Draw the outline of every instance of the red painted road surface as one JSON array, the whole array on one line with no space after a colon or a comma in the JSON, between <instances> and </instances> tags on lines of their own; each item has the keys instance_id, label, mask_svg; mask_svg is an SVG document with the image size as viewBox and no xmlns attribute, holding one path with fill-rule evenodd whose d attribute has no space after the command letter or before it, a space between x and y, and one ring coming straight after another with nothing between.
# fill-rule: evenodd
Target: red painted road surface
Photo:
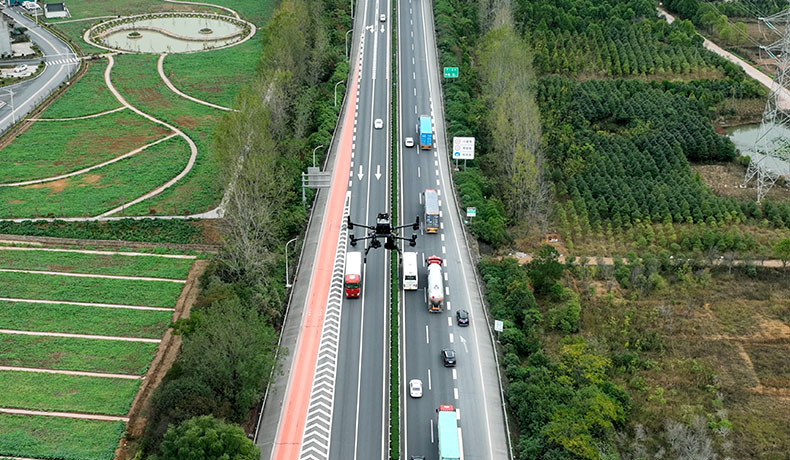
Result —
<instances>
[{"instance_id":1,"label":"red painted road surface","mask_svg":"<svg viewBox=\"0 0 790 460\"><path fill-rule=\"evenodd\" d=\"M338 151L333 171L333 177L323 221L318 249L300 335L296 349L293 370L286 393L284 409L281 418L272 458L276 460L296 460L299 455L313 378L336 251L349 177L359 71L358 65L354 73L348 99L347 111L342 126Z\"/></svg>"}]
</instances>

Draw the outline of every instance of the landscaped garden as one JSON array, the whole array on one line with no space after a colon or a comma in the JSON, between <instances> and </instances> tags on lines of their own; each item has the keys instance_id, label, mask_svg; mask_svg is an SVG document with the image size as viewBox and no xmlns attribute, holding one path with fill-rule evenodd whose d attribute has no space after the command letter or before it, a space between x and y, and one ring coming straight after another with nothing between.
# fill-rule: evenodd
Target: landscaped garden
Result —
<instances>
[{"instance_id":1,"label":"landscaped garden","mask_svg":"<svg viewBox=\"0 0 790 460\"><path fill-rule=\"evenodd\" d=\"M107 460L112 459L137 390L158 349L160 340L170 325L179 296L190 268L197 256L145 253L134 253L0 246L0 340L3 344L0 354L0 409L27 411L22 415L0 414L0 455L34 458ZM46 412L56 412L59 416L50 416Z\"/></svg>"}]
</instances>

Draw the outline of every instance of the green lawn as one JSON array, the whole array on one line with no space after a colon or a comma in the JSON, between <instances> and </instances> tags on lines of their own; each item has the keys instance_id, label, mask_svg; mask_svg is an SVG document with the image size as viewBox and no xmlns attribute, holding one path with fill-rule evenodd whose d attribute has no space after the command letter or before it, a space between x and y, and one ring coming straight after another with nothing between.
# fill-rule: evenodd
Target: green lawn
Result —
<instances>
[{"instance_id":1,"label":"green lawn","mask_svg":"<svg viewBox=\"0 0 790 460\"><path fill-rule=\"evenodd\" d=\"M43 270L114 275L143 276L177 279L186 279L189 270L195 259L166 258L154 255L148 256L133 256L117 254L102 255L71 252L61 252L30 250L0 250L0 268Z\"/></svg>"},{"instance_id":2,"label":"green lawn","mask_svg":"<svg viewBox=\"0 0 790 460\"><path fill-rule=\"evenodd\" d=\"M67 460L112 460L120 437L125 428L124 422L107 422L38 416L24 416L0 414L0 455Z\"/></svg>"},{"instance_id":3,"label":"green lawn","mask_svg":"<svg viewBox=\"0 0 790 460\"><path fill-rule=\"evenodd\" d=\"M180 137L175 137L150 147L132 156L112 164L76 176L49 182L19 187L8 187L0 188L0 203L6 204L0 210L0 215L8 217L53 217L96 216L129 202L162 185L180 173L187 164L190 153L186 141ZM117 215L121 216L127 212L121 211Z\"/></svg>"},{"instance_id":4,"label":"green lawn","mask_svg":"<svg viewBox=\"0 0 790 460\"><path fill-rule=\"evenodd\" d=\"M57 24L55 28L70 39L80 49L77 51L83 55L98 54L105 53L108 51L103 49L89 44L82 39L85 30L98 21L90 20L73 22L61 24ZM71 10L70 5L69 8Z\"/></svg>"},{"instance_id":5,"label":"green lawn","mask_svg":"<svg viewBox=\"0 0 790 460\"><path fill-rule=\"evenodd\" d=\"M85 371L142 375L146 372L154 356L158 344L151 343L52 337L38 337L4 334L0 334L0 365L10 366Z\"/></svg>"},{"instance_id":6,"label":"green lawn","mask_svg":"<svg viewBox=\"0 0 790 460\"><path fill-rule=\"evenodd\" d=\"M45 332L56 332L99 335L153 338L160 338L170 323L172 312L164 311L138 310L80 306L61 304L49 304L0 301L0 329L6 329Z\"/></svg>"},{"instance_id":7,"label":"green lawn","mask_svg":"<svg viewBox=\"0 0 790 460\"><path fill-rule=\"evenodd\" d=\"M164 69L167 76L176 87L183 92L193 97L227 107L232 107L234 100L240 88L251 83L254 79L261 52L260 32L251 39L239 45L224 49L208 52L168 55L164 62Z\"/></svg>"},{"instance_id":8,"label":"green lawn","mask_svg":"<svg viewBox=\"0 0 790 460\"><path fill-rule=\"evenodd\" d=\"M30 299L76 301L166 307L174 307L184 284L170 282L88 278L39 274L0 272L0 297L6 297Z\"/></svg>"},{"instance_id":9,"label":"green lawn","mask_svg":"<svg viewBox=\"0 0 790 460\"><path fill-rule=\"evenodd\" d=\"M70 118L90 115L121 107L121 105L106 86L103 75L107 64L107 60L103 59L98 61L87 61L89 66L85 74L60 97L53 102L39 118Z\"/></svg>"},{"instance_id":10,"label":"green lawn","mask_svg":"<svg viewBox=\"0 0 790 460\"><path fill-rule=\"evenodd\" d=\"M216 172L219 168L210 152L210 137L216 123L224 114L223 111L198 104L182 98L168 89L158 76L156 69L157 55L123 55L116 57L116 62L112 74L113 83L129 102L149 114L180 127L196 143L199 153L194 167L182 181L158 196L134 206L128 210L129 215L164 214L178 214L199 212L211 209L219 203L222 195L221 185L217 179Z\"/></svg>"},{"instance_id":11,"label":"green lawn","mask_svg":"<svg viewBox=\"0 0 790 460\"><path fill-rule=\"evenodd\" d=\"M266 23L272 14L274 1L270 0L207 0L204 2L224 6L233 9L241 15L245 19L260 27Z\"/></svg>"},{"instance_id":12,"label":"green lawn","mask_svg":"<svg viewBox=\"0 0 790 460\"><path fill-rule=\"evenodd\" d=\"M6 371L0 371L0 402L0 406L4 407L51 411L80 412L123 416L127 414L140 382L139 380L118 379L41 373Z\"/></svg>"},{"instance_id":13,"label":"green lawn","mask_svg":"<svg viewBox=\"0 0 790 460\"><path fill-rule=\"evenodd\" d=\"M26 131L14 139L12 143L0 151L3 166L0 170L0 183L45 178L73 171L114 158L167 135L169 131L129 111L123 111L92 119L57 122L36 122Z\"/></svg>"},{"instance_id":14,"label":"green lawn","mask_svg":"<svg viewBox=\"0 0 790 460\"><path fill-rule=\"evenodd\" d=\"M196 5L190 5L170 3L159 0L70 0L67 6L71 15L71 19L79 19L106 16L123 16L168 11L190 11L217 12L216 8L205 7ZM53 24L57 24L58 20L48 21ZM210 1L206 2L199 0L205 3L213 3Z\"/></svg>"}]
</instances>

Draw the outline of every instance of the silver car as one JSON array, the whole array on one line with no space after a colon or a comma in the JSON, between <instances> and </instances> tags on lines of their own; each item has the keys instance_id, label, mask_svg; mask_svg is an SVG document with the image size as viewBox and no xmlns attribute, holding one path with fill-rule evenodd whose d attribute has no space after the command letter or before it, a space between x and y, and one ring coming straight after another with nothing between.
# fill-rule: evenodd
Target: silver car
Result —
<instances>
[{"instance_id":1,"label":"silver car","mask_svg":"<svg viewBox=\"0 0 790 460\"><path fill-rule=\"evenodd\" d=\"M405 147L410 148L414 147L414 139L411 137L406 137L404 141L404 143Z\"/></svg>"},{"instance_id":2,"label":"silver car","mask_svg":"<svg viewBox=\"0 0 790 460\"><path fill-rule=\"evenodd\" d=\"M409 393L412 398L418 398L422 397L423 393L422 384L421 380L417 379L413 379L409 381Z\"/></svg>"}]
</instances>

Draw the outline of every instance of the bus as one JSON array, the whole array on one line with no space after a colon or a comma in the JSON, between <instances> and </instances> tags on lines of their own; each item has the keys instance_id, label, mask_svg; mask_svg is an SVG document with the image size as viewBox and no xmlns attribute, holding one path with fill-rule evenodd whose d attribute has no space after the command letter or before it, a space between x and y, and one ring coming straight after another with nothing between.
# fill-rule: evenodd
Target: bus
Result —
<instances>
[{"instance_id":1,"label":"bus","mask_svg":"<svg viewBox=\"0 0 790 460\"><path fill-rule=\"evenodd\" d=\"M439 460L460 460L461 456L459 441L459 432L457 424L457 415L452 405L440 405L437 411L437 421Z\"/></svg>"},{"instance_id":2,"label":"bus","mask_svg":"<svg viewBox=\"0 0 790 460\"><path fill-rule=\"evenodd\" d=\"M417 252L403 252L403 290L418 290L418 277L417 256Z\"/></svg>"},{"instance_id":3,"label":"bus","mask_svg":"<svg viewBox=\"0 0 790 460\"><path fill-rule=\"evenodd\" d=\"M439 229L439 220L440 216L439 207L438 195L436 191L432 189L426 189L424 192L424 211L425 231L428 233L437 233Z\"/></svg>"},{"instance_id":4,"label":"bus","mask_svg":"<svg viewBox=\"0 0 790 460\"><path fill-rule=\"evenodd\" d=\"M419 141L421 149L432 149L432 128L431 117L427 115L421 115L419 119Z\"/></svg>"},{"instance_id":5,"label":"bus","mask_svg":"<svg viewBox=\"0 0 790 460\"><path fill-rule=\"evenodd\" d=\"M359 298L361 290L361 276L362 260L360 252L348 252L346 255L344 283L344 289L346 298Z\"/></svg>"}]
</instances>

